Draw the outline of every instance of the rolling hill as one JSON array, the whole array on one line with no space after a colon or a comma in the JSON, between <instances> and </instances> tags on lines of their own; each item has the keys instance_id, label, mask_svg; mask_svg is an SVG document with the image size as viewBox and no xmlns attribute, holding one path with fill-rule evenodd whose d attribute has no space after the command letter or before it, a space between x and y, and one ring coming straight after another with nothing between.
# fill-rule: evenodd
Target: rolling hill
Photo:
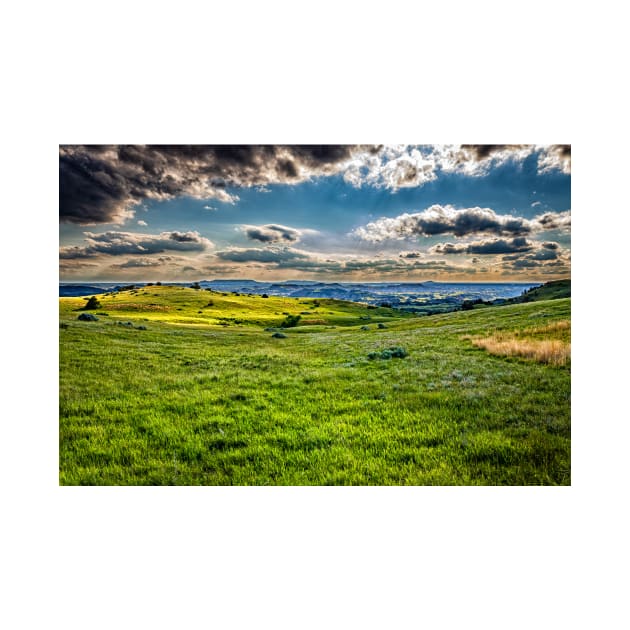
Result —
<instances>
[{"instance_id":1,"label":"rolling hill","mask_svg":"<svg viewBox=\"0 0 630 630\"><path fill-rule=\"evenodd\" d=\"M101 307L85 312L85 297L60 298L60 353L59 472L61 485L265 485L509 485L570 483L570 298L535 301L420 317L390 309L329 299L250 296L180 287L151 286L97 295ZM96 321L80 321L79 314L93 313ZM300 315L296 326L286 327L288 318Z\"/></svg>"}]
</instances>

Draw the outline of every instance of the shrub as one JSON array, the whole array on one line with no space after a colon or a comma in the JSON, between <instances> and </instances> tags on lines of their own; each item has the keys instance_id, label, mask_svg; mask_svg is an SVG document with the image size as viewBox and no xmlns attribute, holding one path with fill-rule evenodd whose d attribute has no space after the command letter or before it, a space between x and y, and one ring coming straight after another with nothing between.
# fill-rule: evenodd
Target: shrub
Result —
<instances>
[{"instance_id":1,"label":"shrub","mask_svg":"<svg viewBox=\"0 0 630 630\"><path fill-rule=\"evenodd\" d=\"M199 290L201 289L201 287L198 282L194 282L191 286L192 289Z\"/></svg>"},{"instance_id":2,"label":"shrub","mask_svg":"<svg viewBox=\"0 0 630 630\"><path fill-rule=\"evenodd\" d=\"M376 326L380 329L385 329L388 327L383 323L378 323L378 326Z\"/></svg>"},{"instance_id":3,"label":"shrub","mask_svg":"<svg viewBox=\"0 0 630 630\"><path fill-rule=\"evenodd\" d=\"M261 297L264 298L269 298L268 294L264 293L263 293Z\"/></svg>"},{"instance_id":4,"label":"shrub","mask_svg":"<svg viewBox=\"0 0 630 630\"><path fill-rule=\"evenodd\" d=\"M369 327L367 325L363 325L362 327L361 325L361 330L365 330L363 331L369 330Z\"/></svg>"},{"instance_id":5,"label":"shrub","mask_svg":"<svg viewBox=\"0 0 630 630\"><path fill-rule=\"evenodd\" d=\"M92 314L88 313L81 313L78 317L77 319L83 321L98 321L98 317Z\"/></svg>"},{"instance_id":6,"label":"shrub","mask_svg":"<svg viewBox=\"0 0 630 630\"><path fill-rule=\"evenodd\" d=\"M474 306L480 304L484 304L483 300L481 299L476 299L472 300L464 300L461 305L461 310L473 310Z\"/></svg>"},{"instance_id":7,"label":"shrub","mask_svg":"<svg viewBox=\"0 0 630 630\"><path fill-rule=\"evenodd\" d=\"M101 304L98 299L94 296L91 296L88 300L86 304L83 308L83 310L92 310L96 309L101 308Z\"/></svg>"},{"instance_id":8,"label":"shrub","mask_svg":"<svg viewBox=\"0 0 630 630\"><path fill-rule=\"evenodd\" d=\"M272 338L286 338L286 335L280 332L276 332L272 334Z\"/></svg>"},{"instance_id":9,"label":"shrub","mask_svg":"<svg viewBox=\"0 0 630 630\"><path fill-rule=\"evenodd\" d=\"M372 360L377 359L385 359L385 360L393 358L403 358L407 356L406 350L401 347L398 346L394 347L388 348L379 352L377 351L368 353L368 359Z\"/></svg>"},{"instance_id":10,"label":"shrub","mask_svg":"<svg viewBox=\"0 0 630 630\"><path fill-rule=\"evenodd\" d=\"M209 300L205 307L203 308L206 308L214 306L214 304L213 300Z\"/></svg>"},{"instance_id":11,"label":"shrub","mask_svg":"<svg viewBox=\"0 0 630 630\"><path fill-rule=\"evenodd\" d=\"M280 325L283 328L289 328L297 326L298 323L301 318L301 315L289 315L291 314L287 315L285 319Z\"/></svg>"}]
</instances>

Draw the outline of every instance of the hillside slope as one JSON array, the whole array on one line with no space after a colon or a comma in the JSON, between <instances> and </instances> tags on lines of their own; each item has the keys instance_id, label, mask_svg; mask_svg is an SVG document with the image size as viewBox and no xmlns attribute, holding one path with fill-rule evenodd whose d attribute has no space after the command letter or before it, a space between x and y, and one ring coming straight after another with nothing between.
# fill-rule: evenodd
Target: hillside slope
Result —
<instances>
[{"instance_id":1,"label":"hillside slope","mask_svg":"<svg viewBox=\"0 0 630 630\"><path fill-rule=\"evenodd\" d=\"M563 280L551 281L537 287L532 288L526 291L520 296L506 300L505 303L519 303L554 299L567 298L571 297L571 279L561 279Z\"/></svg>"},{"instance_id":2,"label":"hillside slope","mask_svg":"<svg viewBox=\"0 0 630 630\"><path fill-rule=\"evenodd\" d=\"M60 298L60 484L222 484L334 484L377 485L570 484L570 361L557 366L528 357L496 355L474 343L496 336L520 341L570 343L570 299L556 299L417 318L398 316L395 311L336 301L238 296L181 288L152 288L98 297L103 307L93 311L98 321L78 321L85 299ZM283 329L284 339L271 336L286 314L302 314L298 327Z\"/></svg>"}]
</instances>

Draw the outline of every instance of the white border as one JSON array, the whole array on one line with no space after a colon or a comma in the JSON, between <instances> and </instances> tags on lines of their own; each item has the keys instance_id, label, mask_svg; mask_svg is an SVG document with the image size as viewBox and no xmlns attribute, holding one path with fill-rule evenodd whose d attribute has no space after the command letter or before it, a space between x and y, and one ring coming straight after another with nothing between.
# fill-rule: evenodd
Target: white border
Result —
<instances>
[{"instance_id":1,"label":"white border","mask_svg":"<svg viewBox=\"0 0 630 630\"><path fill-rule=\"evenodd\" d=\"M626 480L627 404L618 395L626 390L625 311L618 296L626 291L615 272L624 268L626 213L617 182L624 181L625 118L621 59L628 58L624 22L611 2L598 5L597 14L570 4L535 1L510 8L499 2L420 4L399 2L229 3L113 2L99 6L76 2L14 4L4 11L7 36L2 45L7 66L4 121L9 131L4 153L6 245L2 255L7 282L3 314L9 376L3 432L4 627L127 628L215 627L220 628L496 628L621 627L628 622L623 575L628 558L622 480ZM574 274L573 486L569 488L175 488L58 488L57 483L57 325L48 315L57 309L56 168L59 142L159 142L482 142L573 143ZM605 30L588 32L606 14Z\"/></svg>"}]
</instances>

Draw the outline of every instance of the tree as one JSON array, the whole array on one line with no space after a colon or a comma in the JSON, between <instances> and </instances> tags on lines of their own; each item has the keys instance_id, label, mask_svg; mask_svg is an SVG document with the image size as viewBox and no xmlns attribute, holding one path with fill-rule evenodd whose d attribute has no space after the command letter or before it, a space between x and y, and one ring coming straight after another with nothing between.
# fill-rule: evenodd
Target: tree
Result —
<instances>
[{"instance_id":1,"label":"tree","mask_svg":"<svg viewBox=\"0 0 630 630\"><path fill-rule=\"evenodd\" d=\"M91 296L84 307L84 310L92 310L96 309L101 308L101 304L98 299L94 296Z\"/></svg>"}]
</instances>

